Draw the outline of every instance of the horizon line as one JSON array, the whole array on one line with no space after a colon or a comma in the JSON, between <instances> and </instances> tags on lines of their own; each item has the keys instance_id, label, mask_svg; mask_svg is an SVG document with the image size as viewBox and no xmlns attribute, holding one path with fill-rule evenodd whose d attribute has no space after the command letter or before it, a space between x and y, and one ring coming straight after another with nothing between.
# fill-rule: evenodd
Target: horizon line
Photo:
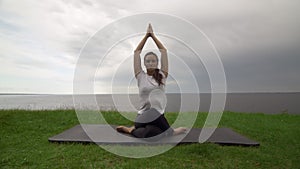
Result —
<instances>
[{"instance_id":1,"label":"horizon line","mask_svg":"<svg viewBox=\"0 0 300 169\"><path fill-rule=\"evenodd\" d=\"M0 95L104 95L121 94L140 94L138 93L82 93L78 94L70 93L0 93ZM226 95L227 94L253 94L274 93L272 94L279 93L300 93L300 91L268 91L264 92L260 91L250 92L248 91L242 92L238 91L240 92L225 92ZM223 94L224 92L203 92L195 93L187 92L181 93L167 92L164 94L208 94L217 93L221 93Z\"/></svg>"}]
</instances>

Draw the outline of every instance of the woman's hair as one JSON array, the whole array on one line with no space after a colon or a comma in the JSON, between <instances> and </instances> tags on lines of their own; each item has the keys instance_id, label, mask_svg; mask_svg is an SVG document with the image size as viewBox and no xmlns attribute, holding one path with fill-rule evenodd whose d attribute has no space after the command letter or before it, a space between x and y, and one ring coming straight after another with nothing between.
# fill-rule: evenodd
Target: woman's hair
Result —
<instances>
[{"instance_id":1,"label":"woman's hair","mask_svg":"<svg viewBox=\"0 0 300 169\"><path fill-rule=\"evenodd\" d=\"M159 85L160 87L161 83L163 86L164 84L162 81L163 77L161 73L159 73L159 69L157 67L154 71L153 76L152 74L153 77ZM158 61L158 56L153 52L149 52L145 54L144 61L146 58L146 56L150 55L154 55L156 57L157 63Z\"/></svg>"}]
</instances>

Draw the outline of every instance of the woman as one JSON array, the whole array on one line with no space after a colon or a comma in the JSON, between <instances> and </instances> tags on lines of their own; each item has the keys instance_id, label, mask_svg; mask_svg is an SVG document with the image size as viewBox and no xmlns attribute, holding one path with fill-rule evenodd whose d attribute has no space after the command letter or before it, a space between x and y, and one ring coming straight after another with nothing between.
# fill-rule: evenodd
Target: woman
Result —
<instances>
[{"instance_id":1,"label":"woman","mask_svg":"<svg viewBox=\"0 0 300 169\"><path fill-rule=\"evenodd\" d=\"M166 79L168 76L168 61L167 50L154 34L151 24L149 24L146 34L137 47L134 52L134 70L135 76L138 82L140 101L140 108L133 127L119 126L116 129L117 131L127 133L132 135L138 138L146 138L155 136L164 132L166 133L162 134L167 136L180 134L185 132L186 128L181 127L174 129L172 129L164 116L165 106L166 102L165 91L165 87ZM147 70L147 74L143 71L141 65L140 54L146 42L149 37L153 39L158 48L161 53L161 69L158 69L158 58L156 54L152 52L146 53L144 59L144 64Z\"/></svg>"}]
</instances>

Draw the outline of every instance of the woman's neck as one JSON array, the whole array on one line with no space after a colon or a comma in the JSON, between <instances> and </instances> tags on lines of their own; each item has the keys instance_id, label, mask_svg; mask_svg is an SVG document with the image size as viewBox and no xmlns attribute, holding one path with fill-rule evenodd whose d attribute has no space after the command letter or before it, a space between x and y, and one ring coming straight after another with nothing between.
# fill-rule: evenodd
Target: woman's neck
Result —
<instances>
[{"instance_id":1,"label":"woman's neck","mask_svg":"<svg viewBox=\"0 0 300 169\"><path fill-rule=\"evenodd\" d=\"M155 69L149 68L151 69L147 69L147 73L150 77L151 76L154 74Z\"/></svg>"}]
</instances>

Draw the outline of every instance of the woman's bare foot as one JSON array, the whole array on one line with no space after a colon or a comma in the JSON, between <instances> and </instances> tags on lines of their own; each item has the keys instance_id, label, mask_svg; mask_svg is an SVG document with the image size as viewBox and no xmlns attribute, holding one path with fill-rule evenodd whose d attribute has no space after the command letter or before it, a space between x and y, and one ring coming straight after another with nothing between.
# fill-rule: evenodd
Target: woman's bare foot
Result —
<instances>
[{"instance_id":1,"label":"woman's bare foot","mask_svg":"<svg viewBox=\"0 0 300 169\"><path fill-rule=\"evenodd\" d=\"M179 127L175 129L174 130L173 135L178 135L186 132L187 130L187 128L183 127Z\"/></svg>"},{"instance_id":2,"label":"woman's bare foot","mask_svg":"<svg viewBox=\"0 0 300 169\"><path fill-rule=\"evenodd\" d=\"M119 132L126 133L130 134L135 127L134 126L130 127L123 126L120 126L116 127L116 130Z\"/></svg>"}]
</instances>

